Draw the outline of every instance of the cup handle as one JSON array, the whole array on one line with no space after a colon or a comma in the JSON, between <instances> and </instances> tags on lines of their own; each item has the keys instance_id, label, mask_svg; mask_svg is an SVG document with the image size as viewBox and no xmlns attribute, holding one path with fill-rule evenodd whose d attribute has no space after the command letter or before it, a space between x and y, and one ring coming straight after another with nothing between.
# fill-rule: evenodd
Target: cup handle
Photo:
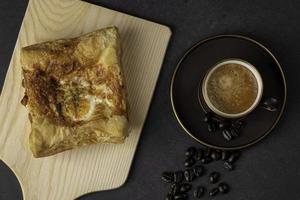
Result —
<instances>
[{"instance_id":1,"label":"cup handle","mask_svg":"<svg viewBox=\"0 0 300 200\"><path fill-rule=\"evenodd\" d=\"M261 103L261 107L266 110L272 112L274 112L278 110L278 100L276 98L272 97L267 97L269 98L264 98L262 102Z\"/></svg>"}]
</instances>

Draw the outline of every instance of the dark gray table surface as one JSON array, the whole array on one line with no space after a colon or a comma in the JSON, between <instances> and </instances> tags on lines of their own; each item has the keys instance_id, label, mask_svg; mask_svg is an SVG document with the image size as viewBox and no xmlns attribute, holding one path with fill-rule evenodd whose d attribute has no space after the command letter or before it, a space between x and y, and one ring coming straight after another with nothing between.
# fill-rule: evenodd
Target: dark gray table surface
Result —
<instances>
[{"instance_id":1,"label":"dark gray table surface","mask_svg":"<svg viewBox=\"0 0 300 200\"><path fill-rule=\"evenodd\" d=\"M129 0L125 1L111 0L95 0L90 2L134 15L170 26L173 33L158 82L147 120L145 124L136 155L126 184L121 188L111 191L100 192L84 196L80 200L90 199L105 200L121 199L142 200L162 200L167 191L167 186L160 181L160 175L162 171L178 168L183 159L183 152L189 145L197 145L179 126L172 112L169 95L170 79L177 63L182 55L191 45L200 40L213 35L228 33L242 34L253 38L266 45L277 57L283 66L288 84L288 93L287 106L282 119L274 131L260 143L246 150L238 164L237 170L230 173L224 173L223 179L232 185L232 191L228 194L214 199L227 200L300 200L300 125L299 121L300 117L300 94L299 90L300 80L300 1L294 0L263 0L226 1L210 0ZM0 85L2 86L27 3L23 0L0 1ZM12 173L4 164L0 164L0 200L6 200L23 199L18 182ZM211 166L222 172L220 165ZM207 180L201 179L198 184L206 184ZM201 199L211 199L206 196Z\"/></svg>"}]
</instances>

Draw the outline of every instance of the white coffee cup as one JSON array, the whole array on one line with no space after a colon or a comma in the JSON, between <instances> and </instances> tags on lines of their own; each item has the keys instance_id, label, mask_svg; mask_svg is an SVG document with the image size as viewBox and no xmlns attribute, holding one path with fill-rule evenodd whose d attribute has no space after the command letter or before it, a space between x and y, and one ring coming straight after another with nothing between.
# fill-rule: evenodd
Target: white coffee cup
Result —
<instances>
[{"instance_id":1,"label":"white coffee cup","mask_svg":"<svg viewBox=\"0 0 300 200\"><path fill-rule=\"evenodd\" d=\"M256 108L260 101L263 93L263 82L260 74L256 68L253 65L246 61L239 59L225 59L227 60L223 60L215 65L211 68L209 70L203 80L202 85L202 94L205 102L211 111L220 116L226 118L237 118L242 117L248 114ZM223 66L228 64L235 64L240 65L237 67L243 67L251 72L256 81L257 85L257 91L255 99L251 105L245 110L241 112L237 113L227 113L217 108L212 102L208 94L208 90L207 89L209 80L214 72L221 67L225 67Z\"/></svg>"}]
</instances>

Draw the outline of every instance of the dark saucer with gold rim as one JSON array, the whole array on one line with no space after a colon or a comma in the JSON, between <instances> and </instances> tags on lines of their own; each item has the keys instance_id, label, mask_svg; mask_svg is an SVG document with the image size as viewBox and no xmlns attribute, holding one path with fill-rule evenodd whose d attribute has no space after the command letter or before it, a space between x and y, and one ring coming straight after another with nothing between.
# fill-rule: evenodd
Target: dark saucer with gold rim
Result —
<instances>
[{"instance_id":1,"label":"dark saucer with gold rim","mask_svg":"<svg viewBox=\"0 0 300 200\"><path fill-rule=\"evenodd\" d=\"M285 78L281 66L273 54L265 47L261 44L250 38L238 35L220 35L203 40L196 44L190 49L187 52L179 62L172 79L170 93L173 110L178 121L184 130L197 141L209 147L220 149L239 149L247 147L256 143L270 133L277 124L281 116L285 106L287 91ZM210 133L207 128L207 124L203 120L206 113L211 112L210 108L204 102L200 85L211 67L223 60L232 58L240 59L252 64L258 70L263 82L263 92L262 97L258 105L247 115L241 117L246 123L242 130L240 135L232 140L228 141L224 139L220 130ZM276 109L268 108L265 104L269 101L276 101ZM217 118L223 120L222 116ZM240 120L238 119L229 119L232 120Z\"/></svg>"}]
</instances>

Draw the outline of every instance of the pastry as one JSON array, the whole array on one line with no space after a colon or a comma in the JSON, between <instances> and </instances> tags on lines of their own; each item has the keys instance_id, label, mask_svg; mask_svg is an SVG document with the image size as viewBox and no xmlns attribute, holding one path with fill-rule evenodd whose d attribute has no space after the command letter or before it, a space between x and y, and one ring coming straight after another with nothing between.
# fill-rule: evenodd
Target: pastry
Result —
<instances>
[{"instance_id":1,"label":"pastry","mask_svg":"<svg viewBox=\"0 0 300 200\"><path fill-rule=\"evenodd\" d=\"M72 39L64 39L36 44L22 48L21 53L21 62L24 80L22 84L25 89L25 93L22 103L29 110L29 119L31 123L31 132L29 138L29 145L34 157L40 157L49 156L70 149L86 145L98 143L122 143L127 136L128 118L126 98L120 60L120 38L116 27L109 27Z\"/></svg>"}]
</instances>

